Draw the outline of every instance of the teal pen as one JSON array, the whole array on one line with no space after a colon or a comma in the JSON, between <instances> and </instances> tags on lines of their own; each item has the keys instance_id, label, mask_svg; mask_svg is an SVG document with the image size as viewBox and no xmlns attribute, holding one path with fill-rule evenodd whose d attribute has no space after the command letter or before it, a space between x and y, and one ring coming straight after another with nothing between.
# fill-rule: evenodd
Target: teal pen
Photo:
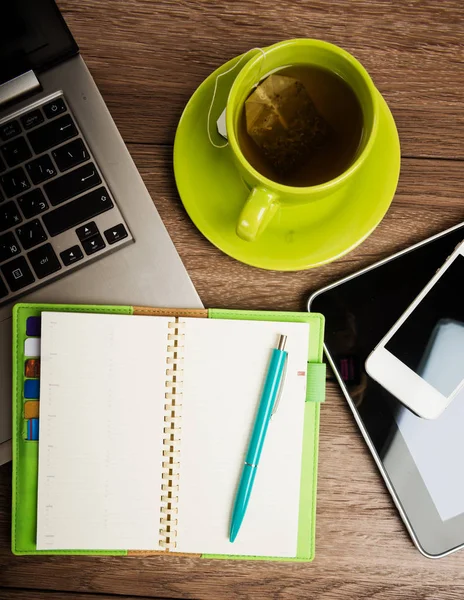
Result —
<instances>
[{"instance_id":1,"label":"teal pen","mask_svg":"<svg viewBox=\"0 0 464 600\"><path fill-rule=\"evenodd\" d=\"M288 355L285 349L287 336L280 335L277 349L273 349L255 421L236 496L233 509L229 536L230 542L234 542L243 521L252 490L256 473L270 420L272 416L276 411L282 386L284 372Z\"/></svg>"}]
</instances>

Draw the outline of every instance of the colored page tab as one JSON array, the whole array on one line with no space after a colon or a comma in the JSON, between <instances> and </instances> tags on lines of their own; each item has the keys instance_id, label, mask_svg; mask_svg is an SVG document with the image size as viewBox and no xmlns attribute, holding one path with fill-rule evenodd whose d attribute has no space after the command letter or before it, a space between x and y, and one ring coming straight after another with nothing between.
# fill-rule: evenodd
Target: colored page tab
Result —
<instances>
[{"instance_id":1,"label":"colored page tab","mask_svg":"<svg viewBox=\"0 0 464 600\"><path fill-rule=\"evenodd\" d=\"M27 399L38 399L40 390L40 381L37 379L27 379L24 384L24 397Z\"/></svg>"},{"instance_id":2,"label":"colored page tab","mask_svg":"<svg viewBox=\"0 0 464 600\"><path fill-rule=\"evenodd\" d=\"M41 328L41 318L39 317L29 317L26 321L26 335L29 336L40 336Z\"/></svg>"},{"instance_id":3,"label":"colored page tab","mask_svg":"<svg viewBox=\"0 0 464 600\"><path fill-rule=\"evenodd\" d=\"M28 378L38 378L40 375L40 359L28 359L25 363L25 376Z\"/></svg>"},{"instance_id":4,"label":"colored page tab","mask_svg":"<svg viewBox=\"0 0 464 600\"><path fill-rule=\"evenodd\" d=\"M37 441L39 437L39 421L38 417L33 419L28 420L27 433L27 440L32 441Z\"/></svg>"},{"instance_id":5,"label":"colored page tab","mask_svg":"<svg viewBox=\"0 0 464 600\"><path fill-rule=\"evenodd\" d=\"M26 357L36 357L40 356L40 338L26 338L24 345L24 353Z\"/></svg>"},{"instance_id":6,"label":"colored page tab","mask_svg":"<svg viewBox=\"0 0 464 600\"><path fill-rule=\"evenodd\" d=\"M40 403L36 400L33 400L25 402L24 407L24 418L27 419L34 419L39 417L39 409Z\"/></svg>"}]
</instances>

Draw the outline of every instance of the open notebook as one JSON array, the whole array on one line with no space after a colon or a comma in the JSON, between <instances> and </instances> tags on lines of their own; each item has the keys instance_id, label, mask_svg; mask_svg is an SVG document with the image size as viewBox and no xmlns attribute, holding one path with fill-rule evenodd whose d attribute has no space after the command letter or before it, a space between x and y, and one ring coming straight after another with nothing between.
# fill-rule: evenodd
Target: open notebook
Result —
<instances>
[{"instance_id":1,"label":"open notebook","mask_svg":"<svg viewBox=\"0 0 464 600\"><path fill-rule=\"evenodd\" d=\"M50 309L41 311L40 359L40 404L35 551L47 553L117 553L131 550L253 557L311 558L300 553L302 529L309 537L312 528L302 527L301 502L307 493L302 487L305 454L308 354L312 334L320 340L320 320L301 322L237 320L237 316L219 319L70 312ZM236 541L230 544L228 537L233 502L271 353L280 334L287 335L288 365L282 396L269 428L248 510ZM316 471L313 460L311 478Z\"/></svg>"}]
</instances>

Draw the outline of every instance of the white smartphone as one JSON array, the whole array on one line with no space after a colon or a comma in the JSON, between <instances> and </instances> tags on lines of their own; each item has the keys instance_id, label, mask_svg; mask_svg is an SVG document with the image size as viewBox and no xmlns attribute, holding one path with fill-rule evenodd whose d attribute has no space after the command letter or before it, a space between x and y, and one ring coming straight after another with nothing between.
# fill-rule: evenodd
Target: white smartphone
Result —
<instances>
[{"instance_id":1,"label":"white smartphone","mask_svg":"<svg viewBox=\"0 0 464 600\"><path fill-rule=\"evenodd\" d=\"M439 417L449 404L464 388L464 242L461 242L432 279L368 357L365 366L367 373L414 413L423 418L432 419ZM405 279L409 275L404 273Z\"/></svg>"}]
</instances>

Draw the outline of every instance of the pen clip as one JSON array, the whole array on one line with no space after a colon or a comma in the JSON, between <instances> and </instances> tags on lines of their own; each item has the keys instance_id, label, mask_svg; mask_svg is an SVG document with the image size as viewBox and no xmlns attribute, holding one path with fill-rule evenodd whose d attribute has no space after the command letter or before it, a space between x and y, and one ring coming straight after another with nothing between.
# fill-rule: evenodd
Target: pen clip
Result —
<instances>
[{"instance_id":1,"label":"pen clip","mask_svg":"<svg viewBox=\"0 0 464 600\"><path fill-rule=\"evenodd\" d=\"M287 373L288 354L286 353L282 376L277 397L271 414L271 418L273 417L276 412L281 399L283 389Z\"/></svg>"}]
</instances>

